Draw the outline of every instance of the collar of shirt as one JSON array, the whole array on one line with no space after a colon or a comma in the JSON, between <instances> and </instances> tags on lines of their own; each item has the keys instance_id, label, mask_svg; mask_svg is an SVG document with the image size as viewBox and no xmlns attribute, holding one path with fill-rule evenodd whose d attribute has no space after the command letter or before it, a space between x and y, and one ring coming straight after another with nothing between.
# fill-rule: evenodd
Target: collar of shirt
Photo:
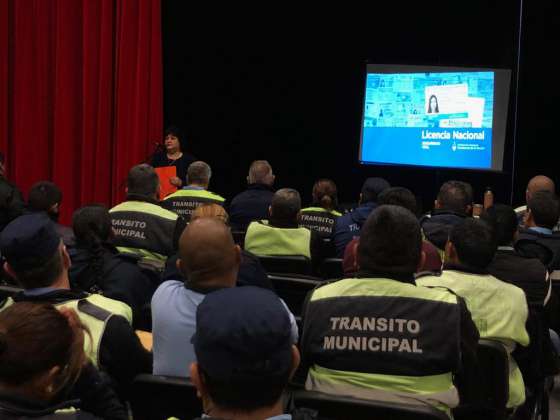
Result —
<instances>
[{"instance_id":1,"label":"collar of shirt","mask_svg":"<svg viewBox=\"0 0 560 420\"><path fill-rule=\"evenodd\" d=\"M186 190L204 190L204 188L203 187L195 186L190 186L188 185L184 187L181 189Z\"/></svg>"},{"instance_id":2,"label":"collar of shirt","mask_svg":"<svg viewBox=\"0 0 560 420\"><path fill-rule=\"evenodd\" d=\"M514 247L510 246L498 246L497 250L504 251L513 251L515 250Z\"/></svg>"},{"instance_id":3,"label":"collar of shirt","mask_svg":"<svg viewBox=\"0 0 560 420\"><path fill-rule=\"evenodd\" d=\"M37 296L56 291L58 289L50 287L40 287L42 288L38 288L28 289L23 291L23 294L29 296Z\"/></svg>"},{"instance_id":4,"label":"collar of shirt","mask_svg":"<svg viewBox=\"0 0 560 420\"><path fill-rule=\"evenodd\" d=\"M543 234L552 235L552 230L547 228L541 227L530 227L529 230L537 232Z\"/></svg>"}]
</instances>

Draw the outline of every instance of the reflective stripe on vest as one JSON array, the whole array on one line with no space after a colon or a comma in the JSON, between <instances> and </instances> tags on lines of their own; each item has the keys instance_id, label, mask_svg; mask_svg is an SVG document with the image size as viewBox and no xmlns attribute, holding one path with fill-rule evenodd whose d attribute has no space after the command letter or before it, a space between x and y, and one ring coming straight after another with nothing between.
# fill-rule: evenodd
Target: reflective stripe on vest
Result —
<instances>
[{"instance_id":1,"label":"reflective stripe on vest","mask_svg":"<svg viewBox=\"0 0 560 420\"><path fill-rule=\"evenodd\" d=\"M375 399L380 392L395 392L401 398L407 397L413 400L430 400L432 404L451 407L457 404L457 393L452 381L452 374L460 369L460 307L456 296L446 290L424 288L390 279L360 279L341 280L317 288L309 300L304 318L305 322L302 338L302 351L309 356L315 367L309 371L308 386L319 391L339 390L357 396Z\"/></svg>"},{"instance_id":2,"label":"reflective stripe on vest","mask_svg":"<svg viewBox=\"0 0 560 420\"><path fill-rule=\"evenodd\" d=\"M244 246L246 250L257 255L269 255L288 256L299 255L311 258L310 246L311 238L311 232L305 228L276 228L262 222L252 222L249 226L246 233Z\"/></svg>"},{"instance_id":3,"label":"reflective stripe on vest","mask_svg":"<svg viewBox=\"0 0 560 420\"><path fill-rule=\"evenodd\" d=\"M301 226L316 231L323 236L329 236L332 234L337 218L342 214L333 210L329 210L318 207L310 207L301 210L300 223Z\"/></svg>"},{"instance_id":4,"label":"reflective stripe on vest","mask_svg":"<svg viewBox=\"0 0 560 420\"><path fill-rule=\"evenodd\" d=\"M490 275L480 275L451 270L444 270L440 277L430 276L419 278L416 283L423 286L442 287L448 288L464 298L481 338L497 340L504 344L509 354L514 350L517 343L525 346L529 344L529 336L525 327L528 314L526 299L523 290L511 284L503 282ZM522 404L525 399L525 392L523 378L514 359L509 357L510 366L509 397L507 407L511 408Z\"/></svg>"},{"instance_id":5,"label":"reflective stripe on vest","mask_svg":"<svg viewBox=\"0 0 560 420\"><path fill-rule=\"evenodd\" d=\"M176 222L179 216L155 204L137 201L127 201L116 206L109 211L111 216L112 226L115 232L114 243L120 252L133 254L145 259L165 262L168 256L175 252L173 244Z\"/></svg>"},{"instance_id":6,"label":"reflective stripe on vest","mask_svg":"<svg viewBox=\"0 0 560 420\"><path fill-rule=\"evenodd\" d=\"M112 316L119 315L123 317L131 324L132 322L132 310L124 303L95 294L93 294L84 299L70 301L55 305L57 307L62 307L74 309L82 322L89 329L91 336L91 341L86 333L84 343L84 350L92 362L96 367L100 367L99 351L100 353L100 345L107 323Z\"/></svg>"},{"instance_id":7,"label":"reflective stripe on vest","mask_svg":"<svg viewBox=\"0 0 560 420\"><path fill-rule=\"evenodd\" d=\"M203 204L212 203L223 205L225 199L222 197L216 194L206 190L181 189L170 195L164 199L163 204L170 210L185 218L189 222L192 214L197 207Z\"/></svg>"},{"instance_id":8,"label":"reflective stripe on vest","mask_svg":"<svg viewBox=\"0 0 560 420\"><path fill-rule=\"evenodd\" d=\"M75 310L81 321L88 329L91 335L91 341L89 335L85 333L84 342L84 351L88 357L96 367L100 367L99 360L99 350L102 337L105 330L106 324L112 316L116 315L121 316L127 320L129 324L132 324L132 311L130 307L124 303L96 294L91 294L87 298L72 300L54 305L58 308L63 307ZM0 311L14 304L13 300L10 296L5 302Z\"/></svg>"},{"instance_id":9,"label":"reflective stripe on vest","mask_svg":"<svg viewBox=\"0 0 560 420\"><path fill-rule=\"evenodd\" d=\"M342 371L327 369L316 365L310 368L308 377L305 384L307 390L317 391L337 395L388 402L393 402L415 406L429 404L449 414L449 409L458 406L459 398L457 390L453 384L451 373L419 377L409 376L387 375Z\"/></svg>"}]
</instances>

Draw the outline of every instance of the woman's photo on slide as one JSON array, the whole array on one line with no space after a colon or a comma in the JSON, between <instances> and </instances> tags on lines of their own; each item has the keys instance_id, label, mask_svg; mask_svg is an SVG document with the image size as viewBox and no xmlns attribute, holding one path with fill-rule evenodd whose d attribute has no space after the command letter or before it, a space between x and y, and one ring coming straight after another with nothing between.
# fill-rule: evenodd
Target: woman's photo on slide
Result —
<instances>
[{"instance_id":1,"label":"woman's photo on slide","mask_svg":"<svg viewBox=\"0 0 560 420\"><path fill-rule=\"evenodd\" d=\"M435 113L439 113L439 109L438 100L436 96L432 94L429 98L427 112L429 114Z\"/></svg>"}]
</instances>

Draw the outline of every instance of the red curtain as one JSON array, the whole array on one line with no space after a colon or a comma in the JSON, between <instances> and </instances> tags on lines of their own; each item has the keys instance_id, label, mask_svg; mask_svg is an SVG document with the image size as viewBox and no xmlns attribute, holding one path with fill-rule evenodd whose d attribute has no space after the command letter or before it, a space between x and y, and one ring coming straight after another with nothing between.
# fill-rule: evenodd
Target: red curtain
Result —
<instances>
[{"instance_id":1,"label":"red curtain","mask_svg":"<svg viewBox=\"0 0 560 420\"><path fill-rule=\"evenodd\" d=\"M7 155L8 175L25 193L38 180L52 180L63 190L62 221L68 223L73 210L86 203L97 201L111 206L123 198L127 172L131 166L144 160L162 134L163 107L162 94L161 9L160 0L0 0L0 53L7 58L0 62L0 148Z\"/></svg>"}]
</instances>

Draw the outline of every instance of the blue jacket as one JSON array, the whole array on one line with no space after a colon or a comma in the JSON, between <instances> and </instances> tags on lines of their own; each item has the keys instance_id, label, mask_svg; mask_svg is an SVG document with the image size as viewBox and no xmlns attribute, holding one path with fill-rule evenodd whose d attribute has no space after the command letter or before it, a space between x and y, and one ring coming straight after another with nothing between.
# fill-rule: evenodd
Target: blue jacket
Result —
<instances>
[{"instance_id":1,"label":"blue jacket","mask_svg":"<svg viewBox=\"0 0 560 420\"><path fill-rule=\"evenodd\" d=\"M250 184L246 190L234 197L229 207L230 224L235 229L242 230L246 230L249 224L253 221L268 219L269 215L268 210L272 200L274 193L269 186L262 184Z\"/></svg>"},{"instance_id":2,"label":"blue jacket","mask_svg":"<svg viewBox=\"0 0 560 420\"><path fill-rule=\"evenodd\" d=\"M338 218L336 224L333 234L333 240L336 250L336 254L337 258L343 258L345 249L348 243L353 239L360 236L361 227L365 222L370 213L379 205L374 202L368 202L355 209L349 213L343 215Z\"/></svg>"}]
</instances>

